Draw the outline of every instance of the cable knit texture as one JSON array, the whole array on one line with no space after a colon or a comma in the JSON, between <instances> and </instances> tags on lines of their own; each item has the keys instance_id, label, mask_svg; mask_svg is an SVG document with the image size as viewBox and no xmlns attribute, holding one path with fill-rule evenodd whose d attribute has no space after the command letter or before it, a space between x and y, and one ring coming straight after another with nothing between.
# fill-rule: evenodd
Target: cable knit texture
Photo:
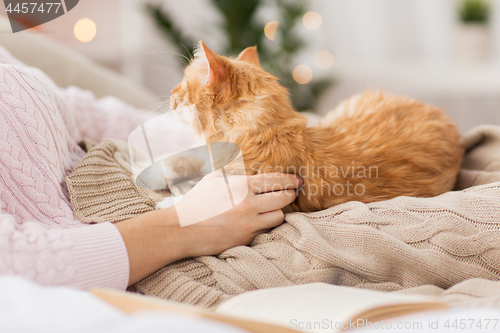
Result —
<instances>
[{"instance_id":1,"label":"cable knit texture","mask_svg":"<svg viewBox=\"0 0 500 333\"><path fill-rule=\"evenodd\" d=\"M130 290L166 299L212 309L235 295L251 290L315 282L324 282L371 289L438 296L453 306L500 306L500 200L500 126L480 126L463 138L467 150L455 190L433 198L419 198L399 197L391 200L366 204L353 201L319 212L286 214L286 222L269 233L257 236L249 247L242 246L229 249L217 256L206 256L185 259L166 266L132 286ZM146 192L135 183L130 169L127 145L116 140L105 140L93 147L66 180L75 212L85 222L118 221L154 208L153 191Z\"/></svg>"},{"instance_id":2,"label":"cable knit texture","mask_svg":"<svg viewBox=\"0 0 500 333\"><path fill-rule=\"evenodd\" d=\"M119 232L111 223L87 226L75 217L64 180L86 154L77 144L84 136L99 142L104 136L125 140L138 119L150 119L155 114L138 111L114 98L96 100L92 94L73 87L66 89L59 88L41 71L25 66L0 47L0 274L19 274L45 285L68 285L80 288L102 287L125 289L128 283L129 267L126 248Z\"/></svg>"}]
</instances>

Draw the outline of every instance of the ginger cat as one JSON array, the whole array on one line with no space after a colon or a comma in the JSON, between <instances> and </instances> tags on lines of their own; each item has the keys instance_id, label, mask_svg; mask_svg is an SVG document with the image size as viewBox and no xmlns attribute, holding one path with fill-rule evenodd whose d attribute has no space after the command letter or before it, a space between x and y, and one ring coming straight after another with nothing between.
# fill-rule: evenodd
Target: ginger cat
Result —
<instances>
[{"instance_id":1,"label":"ginger cat","mask_svg":"<svg viewBox=\"0 0 500 333\"><path fill-rule=\"evenodd\" d=\"M172 91L170 102L172 110L194 104L207 142L229 142L237 144L241 150L248 175L267 172L297 173L304 179L304 183L295 202L284 210L308 212L321 210L345 202L354 200L366 203L402 196L432 197L453 189L464 151L460 135L456 126L441 110L408 98L369 92L355 96L345 101L327 115L318 126L307 127L305 117L292 109L287 90L279 84L278 79L261 69L255 46L247 48L235 59L217 55L201 42L195 58L185 70L184 78Z\"/></svg>"}]
</instances>

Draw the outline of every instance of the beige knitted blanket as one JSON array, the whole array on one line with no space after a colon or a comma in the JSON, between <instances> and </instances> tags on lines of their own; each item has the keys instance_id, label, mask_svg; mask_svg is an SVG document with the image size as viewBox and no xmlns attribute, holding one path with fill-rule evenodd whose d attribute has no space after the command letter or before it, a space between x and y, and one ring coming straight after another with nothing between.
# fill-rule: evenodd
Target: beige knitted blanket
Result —
<instances>
[{"instance_id":1,"label":"beige knitted blanket","mask_svg":"<svg viewBox=\"0 0 500 333\"><path fill-rule=\"evenodd\" d=\"M256 237L250 246L243 246L230 249L217 256L208 256L186 259L166 266L133 286L133 291L212 309L232 296L251 290L316 282L323 282L369 289L435 295L454 305L471 306L487 305L500 307L500 127L480 126L465 137L467 151L457 184L457 190L432 198L399 197L391 200L368 204L350 202L315 213L294 213L286 215L286 222L269 233ZM159 196L137 189L133 183L122 144L106 140L90 150L87 156L67 179L68 186L76 214L85 222L117 221L152 209Z\"/></svg>"}]
</instances>

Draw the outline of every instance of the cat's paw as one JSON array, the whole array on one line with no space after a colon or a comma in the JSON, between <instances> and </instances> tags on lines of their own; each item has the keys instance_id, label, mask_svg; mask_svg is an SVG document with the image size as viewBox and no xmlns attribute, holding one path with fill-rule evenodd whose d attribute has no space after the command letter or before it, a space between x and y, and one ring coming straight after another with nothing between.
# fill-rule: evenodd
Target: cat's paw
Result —
<instances>
[{"instance_id":1,"label":"cat's paw","mask_svg":"<svg viewBox=\"0 0 500 333\"><path fill-rule=\"evenodd\" d=\"M170 164L163 164L163 165L162 169L164 178L166 179L169 185L173 184L177 181L183 178L183 174L182 174L175 172Z\"/></svg>"},{"instance_id":2,"label":"cat's paw","mask_svg":"<svg viewBox=\"0 0 500 333\"><path fill-rule=\"evenodd\" d=\"M164 178L165 178L170 186L185 180L189 180L197 178L203 175L207 163L196 154L185 154L164 162L162 168Z\"/></svg>"}]
</instances>

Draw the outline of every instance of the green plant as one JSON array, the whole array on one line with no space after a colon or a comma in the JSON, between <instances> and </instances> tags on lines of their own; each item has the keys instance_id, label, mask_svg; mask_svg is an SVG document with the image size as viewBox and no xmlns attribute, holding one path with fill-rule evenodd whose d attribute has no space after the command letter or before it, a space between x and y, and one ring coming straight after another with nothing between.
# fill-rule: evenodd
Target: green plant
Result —
<instances>
[{"instance_id":1,"label":"green plant","mask_svg":"<svg viewBox=\"0 0 500 333\"><path fill-rule=\"evenodd\" d=\"M490 3L486 0L462 0L459 6L459 10L460 18L463 23L487 23L489 19L490 13Z\"/></svg>"},{"instance_id":2,"label":"green plant","mask_svg":"<svg viewBox=\"0 0 500 333\"><path fill-rule=\"evenodd\" d=\"M312 109L317 97L332 83L331 79L314 80L303 86L294 80L292 74L295 58L299 51L306 47L306 42L298 35L296 28L300 23L303 16L307 11L307 0L275 0L271 2L263 0L246 0L242 1L228 0L211 0L212 4L220 14L222 18L221 28L224 32L226 39L225 45L220 49L214 49L218 54L235 55L248 46L257 46L261 63L264 69L279 78L281 83L290 90L292 103L297 110L303 110ZM183 33L169 14L159 5L147 4L147 10L158 26L177 47L182 59L191 58L195 44L201 38L193 38ZM265 3L273 3L279 14L278 20L279 24L274 42L267 41L264 32L264 24L255 19L258 9Z\"/></svg>"}]
</instances>

